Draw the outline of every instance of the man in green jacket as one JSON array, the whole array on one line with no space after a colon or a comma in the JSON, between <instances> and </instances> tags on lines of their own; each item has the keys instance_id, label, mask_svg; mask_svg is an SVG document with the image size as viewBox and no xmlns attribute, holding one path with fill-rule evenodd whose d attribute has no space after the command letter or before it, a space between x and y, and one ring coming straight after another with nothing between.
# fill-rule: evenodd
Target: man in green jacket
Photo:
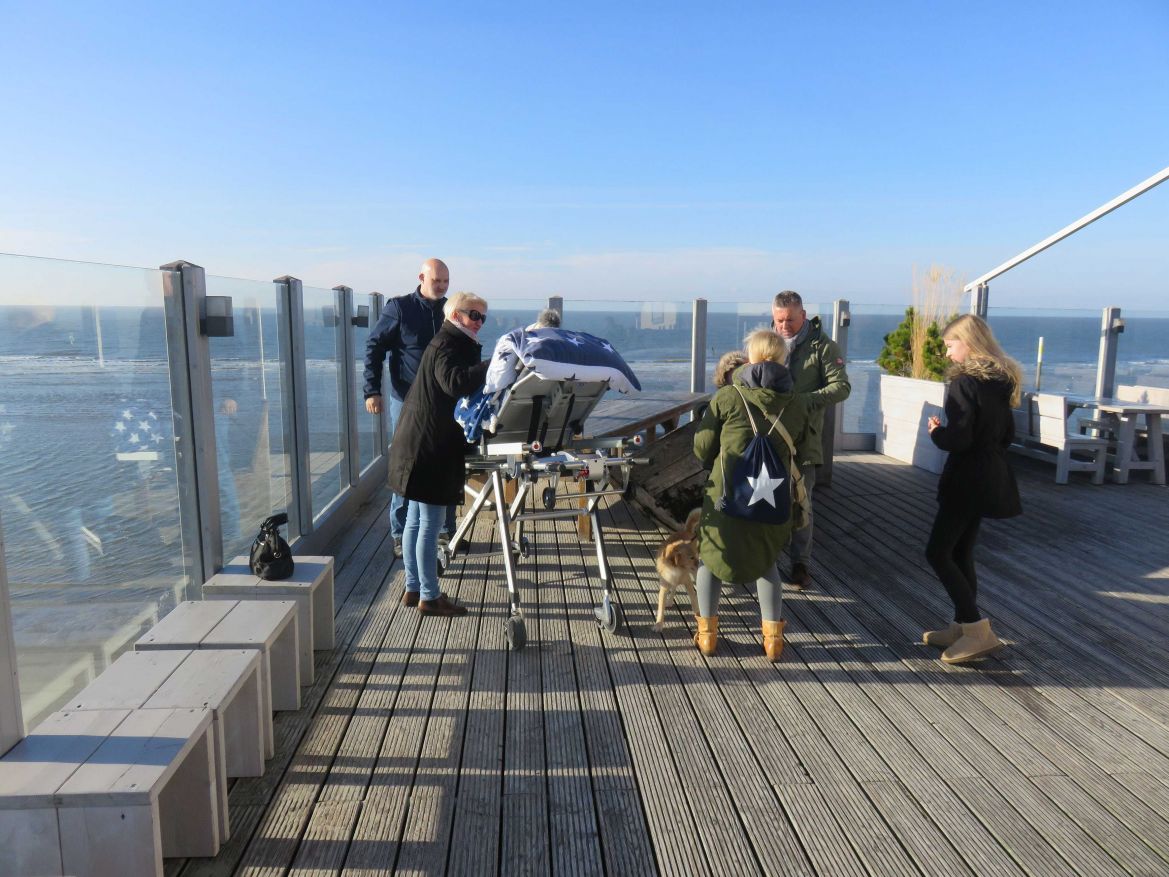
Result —
<instances>
[{"instance_id":1,"label":"man in green jacket","mask_svg":"<svg viewBox=\"0 0 1169 877\"><path fill-rule=\"evenodd\" d=\"M809 415L807 432L797 448L797 457L811 503L817 467L823 463L822 435L825 408L847 399L851 389L841 351L837 345L822 329L819 317L808 319L800 294L786 289L776 295L772 305L773 327L786 341L789 349L787 365L794 381L794 392L804 400ZM809 513L807 527L793 532L790 544L791 566L790 583L800 590L806 589L811 582L808 566L811 556L813 530L812 517Z\"/></svg>"}]
</instances>

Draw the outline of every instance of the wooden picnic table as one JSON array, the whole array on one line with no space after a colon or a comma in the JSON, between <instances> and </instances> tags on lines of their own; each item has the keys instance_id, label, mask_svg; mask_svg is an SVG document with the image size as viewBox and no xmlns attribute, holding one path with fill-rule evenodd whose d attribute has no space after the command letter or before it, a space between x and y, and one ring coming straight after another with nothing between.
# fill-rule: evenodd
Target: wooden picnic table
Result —
<instances>
[{"instance_id":1,"label":"wooden picnic table","mask_svg":"<svg viewBox=\"0 0 1169 877\"><path fill-rule=\"evenodd\" d=\"M666 431L676 428L681 415L704 408L713 394L708 392L668 391L652 391L602 399L588 418L587 431L590 436L601 438L608 437L631 436L645 430L647 444L654 442L657 425L662 425Z\"/></svg>"},{"instance_id":2,"label":"wooden picnic table","mask_svg":"<svg viewBox=\"0 0 1169 877\"><path fill-rule=\"evenodd\" d=\"M1162 485L1166 484L1163 436L1161 416L1169 413L1169 406L1111 398L1068 396L1069 402L1077 406L1094 409L1102 414L1112 416L1117 422L1116 456L1114 470L1114 478L1117 483L1127 483L1132 470L1152 470L1151 483ZM1145 418L1147 433L1147 452L1144 458L1139 455L1136 443L1137 428L1141 417Z\"/></svg>"}]
</instances>

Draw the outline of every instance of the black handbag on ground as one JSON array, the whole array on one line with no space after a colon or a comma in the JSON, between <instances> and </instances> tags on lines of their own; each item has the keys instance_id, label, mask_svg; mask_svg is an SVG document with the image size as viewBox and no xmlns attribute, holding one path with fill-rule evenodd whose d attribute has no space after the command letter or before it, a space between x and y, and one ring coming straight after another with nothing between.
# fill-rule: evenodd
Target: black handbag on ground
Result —
<instances>
[{"instance_id":1,"label":"black handbag on ground","mask_svg":"<svg viewBox=\"0 0 1169 877\"><path fill-rule=\"evenodd\" d=\"M290 578L294 569L294 563L288 543L279 535L279 527L289 522L286 512L267 517L261 524L259 533L251 546L249 564L252 573L265 580L280 580Z\"/></svg>"}]
</instances>

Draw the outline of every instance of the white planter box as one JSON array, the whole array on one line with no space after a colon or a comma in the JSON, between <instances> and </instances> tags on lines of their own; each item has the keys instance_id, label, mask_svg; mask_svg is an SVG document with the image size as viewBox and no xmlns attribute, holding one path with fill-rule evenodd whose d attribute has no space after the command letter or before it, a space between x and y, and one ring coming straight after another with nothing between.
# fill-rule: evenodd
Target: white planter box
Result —
<instances>
[{"instance_id":1,"label":"white planter box","mask_svg":"<svg viewBox=\"0 0 1169 877\"><path fill-rule=\"evenodd\" d=\"M942 416L946 390L945 383L885 375L881 375L879 405L880 424L876 437L876 450L880 453L935 473L940 473L945 461L946 453L935 447L928 434L927 421L930 416Z\"/></svg>"}]
</instances>

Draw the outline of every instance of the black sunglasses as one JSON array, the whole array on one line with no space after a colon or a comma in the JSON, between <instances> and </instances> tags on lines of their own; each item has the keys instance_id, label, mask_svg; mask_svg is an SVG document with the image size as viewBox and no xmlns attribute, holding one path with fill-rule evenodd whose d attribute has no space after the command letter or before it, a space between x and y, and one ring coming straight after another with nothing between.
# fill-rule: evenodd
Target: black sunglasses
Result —
<instances>
[{"instance_id":1,"label":"black sunglasses","mask_svg":"<svg viewBox=\"0 0 1169 877\"><path fill-rule=\"evenodd\" d=\"M474 309L465 310L460 308L460 312L464 314L473 321L481 323L485 323L487 316L486 314Z\"/></svg>"}]
</instances>

